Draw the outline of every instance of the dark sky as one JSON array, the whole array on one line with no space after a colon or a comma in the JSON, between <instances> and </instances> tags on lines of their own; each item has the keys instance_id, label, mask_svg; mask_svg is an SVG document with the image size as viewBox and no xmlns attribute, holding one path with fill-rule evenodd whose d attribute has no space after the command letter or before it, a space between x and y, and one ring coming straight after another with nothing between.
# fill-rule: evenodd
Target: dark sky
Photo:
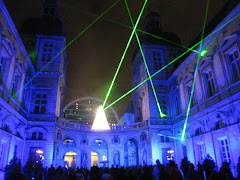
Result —
<instances>
[{"instance_id":1,"label":"dark sky","mask_svg":"<svg viewBox=\"0 0 240 180\"><path fill-rule=\"evenodd\" d=\"M91 96L100 98L104 100L106 94L122 55L132 30L123 26L101 19L89 29L72 44L68 49L68 53L69 63L67 71L67 78L66 82L67 90L67 96L65 100L65 104L76 98L80 97ZM182 44L187 46L202 29L207 0L149 0L146 7L138 27L141 30L150 5L152 10L158 12L161 16L163 31L172 32L176 34L180 37ZM96 18L94 14L100 15L104 11L116 1L104 0L59 0L59 13L66 26L66 32L67 42L69 42L75 37ZM40 17L43 0L4 0L4 1L17 28L20 26L24 19L31 17ZM134 37L131 45L125 58L108 101L110 103L132 88L131 60L134 49L138 46ZM123 0L121 0L116 6L107 13L104 17L117 21L123 24L131 25L129 17ZM135 21L145 0L127 0L130 10ZM209 21L226 0L210 0L210 5L207 19ZM127 106L131 96L131 94L113 106L117 111L120 118Z\"/></svg>"}]
</instances>

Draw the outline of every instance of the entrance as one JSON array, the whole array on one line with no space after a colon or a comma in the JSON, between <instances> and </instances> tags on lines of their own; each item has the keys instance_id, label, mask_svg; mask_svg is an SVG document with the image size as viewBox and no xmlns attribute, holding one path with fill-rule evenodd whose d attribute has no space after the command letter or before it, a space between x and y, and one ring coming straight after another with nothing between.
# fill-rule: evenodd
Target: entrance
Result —
<instances>
[{"instance_id":1,"label":"entrance","mask_svg":"<svg viewBox=\"0 0 240 180\"><path fill-rule=\"evenodd\" d=\"M138 165L138 147L137 142L134 138L130 138L132 139L127 140L124 145L124 152L125 166L134 166Z\"/></svg>"},{"instance_id":2,"label":"entrance","mask_svg":"<svg viewBox=\"0 0 240 180\"><path fill-rule=\"evenodd\" d=\"M64 167L69 168L69 167L74 168L76 167L76 153L74 152L67 152L64 157Z\"/></svg>"},{"instance_id":3,"label":"entrance","mask_svg":"<svg viewBox=\"0 0 240 180\"><path fill-rule=\"evenodd\" d=\"M107 141L105 141L101 139L96 139L96 140L92 142L91 147L92 152L91 153L91 165L93 166L108 167L109 162L108 159L108 146L106 142Z\"/></svg>"},{"instance_id":4,"label":"entrance","mask_svg":"<svg viewBox=\"0 0 240 180\"><path fill-rule=\"evenodd\" d=\"M91 152L91 166L93 167L94 166L98 166L98 154L95 152Z\"/></svg>"}]
</instances>

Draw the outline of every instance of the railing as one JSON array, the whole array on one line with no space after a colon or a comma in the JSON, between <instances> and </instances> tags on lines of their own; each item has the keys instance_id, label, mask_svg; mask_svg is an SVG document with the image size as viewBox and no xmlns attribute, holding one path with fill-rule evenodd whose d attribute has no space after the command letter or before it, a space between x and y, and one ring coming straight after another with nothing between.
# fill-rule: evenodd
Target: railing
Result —
<instances>
[{"instance_id":1,"label":"railing","mask_svg":"<svg viewBox=\"0 0 240 180\"><path fill-rule=\"evenodd\" d=\"M11 96L6 88L3 84L0 84L0 97L6 102L14 109L25 118L27 118L27 114L23 107L21 106L19 101L14 99L12 96L11 98Z\"/></svg>"},{"instance_id":2,"label":"railing","mask_svg":"<svg viewBox=\"0 0 240 180\"><path fill-rule=\"evenodd\" d=\"M91 125L87 125L81 124L70 122L66 120L63 118L57 118L57 120L58 124L59 124L66 127L80 130L91 131ZM113 126L110 126L110 128L112 131L119 130L117 131L122 131L128 129L128 130L132 129L136 129L144 127L146 127L150 124L148 120L141 122L132 124L130 125Z\"/></svg>"}]
</instances>

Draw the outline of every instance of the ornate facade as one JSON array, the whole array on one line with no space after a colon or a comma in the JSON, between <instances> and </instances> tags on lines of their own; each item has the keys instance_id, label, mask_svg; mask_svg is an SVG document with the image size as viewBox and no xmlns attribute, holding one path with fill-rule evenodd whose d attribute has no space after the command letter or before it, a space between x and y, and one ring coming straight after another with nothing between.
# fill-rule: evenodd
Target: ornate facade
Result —
<instances>
[{"instance_id":1,"label":"ornate facade","mask_svg":"<svg viewBox=\"0 0 240 180\"><path fill-rule=\"evenodd\" d=\"M66 89L65 84L67 60L67 51L61 51L66 45L64 26L58 16L58 7L54 1L46 1L43 5L42 18L25 20L19 34L2 0L0 0L0 60L0 171L2 171L8 162L16 155L24 165L29 157L39 160L46 166L52 165L90 167L94 165L112 165L126 166L152 164L158 159L165 164L172 158L179 164L182 158L187 157L195 165L200 162L209 154L220 168L224 161L229 162L233 171L236 172L237 160L240 155L240 28L240 3L226 4L218 16L206 28L206 34L200 50L204 49L208 52L199 58L199 63L191 106L184 140L180 141L185 121L195 71L200 49L199 45L194 47L195 51L190 50L174 63L151 78L156 91L156 100L149 80L134 91L131 102L124 115L120 120L112 107L106 114L111 120L111 130L99 132L91 130L91 124L94 118L94 107L103 101L92 97L78 98L63 108L63 102ZM151 75L168 64L186 49L143 34L142 46ZM162 31L158 14L150 12L144 24L144 30L150 33L164 37L179 44L179 40L176 35ZM133 86L137 85L149 77L148 76L140 51L137 49L132 62ZM168 117L160 118L157 103L159 103L161 110ZM42 150L44 159L40 160L36 150Z\"/></svg>"}]
</instances>

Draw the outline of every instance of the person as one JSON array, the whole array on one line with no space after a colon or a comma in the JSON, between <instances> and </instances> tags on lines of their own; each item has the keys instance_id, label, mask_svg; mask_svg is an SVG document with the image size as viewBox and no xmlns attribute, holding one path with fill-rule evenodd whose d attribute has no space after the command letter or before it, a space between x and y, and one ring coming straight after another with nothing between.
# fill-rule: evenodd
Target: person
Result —
<instances>
[{"instance_id":1,"label":"person","mask_svg":"<svg viewBox=\"0 0 240 180\"><path fill-rule=\"evenodd\" d=\"M109 168L105 168L104 172L101 177L102 180L112 180L113 179L111 174L109 172Z\"/></svg>"},{"instance_id":2,"label":"person","mask_svg":"<svg viewBox=\"0 0 240 180\"><path fill-rule=\"evenodd\" d=\"M191 180L201 180L201 177L199 173L194 169L194 165L191 163L189 166L189 170L188 179Z\"/></svg>"},{"instance_id":3,"label":"person","mask_svg":"<svg viewBox=\"0 0 240 180\"><path fill-rule=\"evenodd\" d=\"M52 164L51 166L48 170L48 178L49 180L53 180L55 175L55 169Z\"/></svg>"},{"instance_id":4,"label":"person","mask_svg":"<svg viewBox=\"0 0 240 180\"><path fill-rule=\"evenodd\" d=\"M169 164L169 167L167 171L167 176L168 178L166 179L173 180L183 180L182 174L181 173L177 167L174 161L172 159Z\"/></svg>"},{"instance_id":5,"label":"person","mask_svg":"<svg viewBox=\"0 0 240 180\"><path fill-rule=\"evenodd\" d=\"M165 169L163 165L162 165L158 159L156 161L156 165L153 169L153 173L152 174L153 180L164 180L165 178Z\"/></svg>"}]
</instances>

